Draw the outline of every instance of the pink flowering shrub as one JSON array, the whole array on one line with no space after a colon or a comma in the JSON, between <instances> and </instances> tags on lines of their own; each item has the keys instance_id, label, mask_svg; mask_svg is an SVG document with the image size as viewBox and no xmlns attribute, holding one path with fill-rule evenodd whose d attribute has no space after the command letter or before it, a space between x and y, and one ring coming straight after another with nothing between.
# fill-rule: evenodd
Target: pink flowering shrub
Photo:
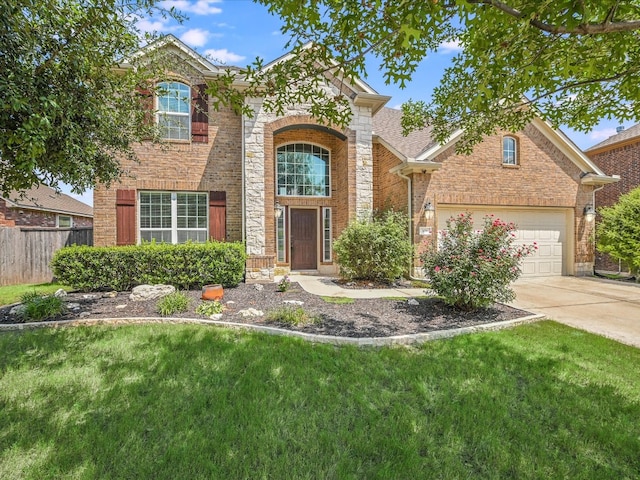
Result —
<instances>
[{"instance_id":1,"label":"pink flowering shrub","mask_svg":"<svg viewBox=\"0 0 640 480\"><path fill-rule=\"evenodd\" d=\"M509 285L521 275L521 261L537 249L537 245L514 245L516 226L512 223L506 223L492 216L485 216L483 230L474 232L472 216L468 213L447 219L447 230L440 233L438 246L431 244L420 257L423 263L423 268L430 281L432 289L448 304L460 309L468 311L489 306L496 302L508 302L516 297Z\"/></svg>"}]
</instances>

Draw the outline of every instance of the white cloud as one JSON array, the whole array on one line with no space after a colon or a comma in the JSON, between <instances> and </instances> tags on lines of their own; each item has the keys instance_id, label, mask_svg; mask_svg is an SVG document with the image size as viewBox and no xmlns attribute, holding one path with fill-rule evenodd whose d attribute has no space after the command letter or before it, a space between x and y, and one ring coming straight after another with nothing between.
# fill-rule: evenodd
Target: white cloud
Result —
<instances>
[{"instance_id":1,"label":"white cloud","mask_svg":"<svg viewBox=\"0 0 640 480\"><path fill-rule=\"evenodd\" d=\"M390 107L391 108L397 110L401 110L402 108L402 103L398 104L397 104Z\"/></svg>"},{"instance_id":2,"label":"white cloud","mask_svg":"<svg viewBox=\"0 0 640 480\"><path fill-rule=\"evenodd\" d=\"M459 52L463 50L462 45L456 40L457 41L452 41L444 42L439 45L438 53L447 54Z\"/></svg>"},{"instance_id":3,"label":"white cloud","mask_svg":"<svg viewBox=\"0 0 640 480\"><path fill-rule=\"evenodd\" d=\"M142 18L137 21L136 24L140 31L144 33L149 32L149 33L158 32L167 32L175 30L176 26L169 26L168 24L169 20L160 18L161 19L154 20L150 18Z\"/></svg>"},{"instance_id":4,"label":"white cloud","mask_svg":"<svg viewBox=\"0 0 640 480\"><path fill-rule=\"evenodd\" d=\"M616 134L616 128L602 128L604 129L594 130L589 133L589 138L595 141L601 141L607 139L612 136Z\"/></svg>"},{"instance_id":5,"label":"white cloud","mask_svg":"<svg viewBox=\"0 0 640 480\"><path fill-rule=\"evenodd\" d=\"M187 31L180 36L180 40L193 47L201 47L205 45L210 35L210 32L199 28L195 28Z\"/></svg>"},{"instance_id":6,"label":"white cloud","mask_svg":"<svg viewBox=\"0 0 640 480\"><path fill-rule=\"evenodd\" d=\"M221 0L198 0L194 2L186 0L168 0L161 2L161 6L168 9L173 8L184 13L192 13L198 15L207 15L218 14L222 12L222 9L213 5L221 2Z\"/></svg>"},{"instance_id":7,"label":"white cloud","mask_svg":"<svg viewBox=\"0 0 640 480\"><path fill-rule=\"evenodd\" d=\"M239 62L245 59L246 57L230 52L226 49L209 49L204 52L205 56L217 63L230 64Z\"/></svg>"}]
</instances>

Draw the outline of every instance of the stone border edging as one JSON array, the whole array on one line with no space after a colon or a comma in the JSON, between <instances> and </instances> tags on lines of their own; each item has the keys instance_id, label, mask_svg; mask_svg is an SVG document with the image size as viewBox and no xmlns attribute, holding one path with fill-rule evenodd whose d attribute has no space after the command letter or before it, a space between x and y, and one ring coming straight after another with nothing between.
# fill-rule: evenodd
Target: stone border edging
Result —
<instances>
[{"instance_id":1,"label":"stone border edging","mask_svg":"<svg viewBox=\"0 0 640 480\"><path fill-rule=\"evenodd\" d=\"M463 327L447 330L400 335L388 337L341 337L308 333L267 326L242 323L190 318L164 317L149 317L90 319L79 319L43 322L34 322L15 324L0 324L0 332L52 327L111 324L152 323L192 323L251 330L271 335L297 337L310 342L340 345L375 346L420 344L428 341L447 338L465 334L499 330L536 322L546 319L546 315L538 314L510 320L467 327Z\"/></svg>"}]
</instances>

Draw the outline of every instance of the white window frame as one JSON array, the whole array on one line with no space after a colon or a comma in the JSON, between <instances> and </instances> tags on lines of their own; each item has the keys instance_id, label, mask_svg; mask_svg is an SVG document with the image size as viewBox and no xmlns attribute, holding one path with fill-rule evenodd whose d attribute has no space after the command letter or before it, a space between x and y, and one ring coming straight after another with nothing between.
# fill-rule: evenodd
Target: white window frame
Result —
<instances>
[{"instance_id":1,"label":"white window frame","mask_svg":"<svg viewBox=\"0 0 640 480\"><path fill-rule=\"evenodd\" d=\"M331 262L332 260L332 212L330 207L322 207L322 221L321 225L322 229L322 262Z\"/></svg>"},{"instance_id":2,"label":"white window frame","mask_svg":"<svg viewBox=\"0 0 640 480\"><path fill-rule=\"evenodd\" d=\"M332 152L323 146L312 142L294 141L295 142L290 142L277 146L275 153L275 186L277 195L283 197L315 198L331 198L331 185L332 181L331 174L331 162ZM278 182L278 151L283 148L284 148L290 145L306 145L319 148L327 153L327 165L328 173L326 177L327 179L327 184L326 188L327 194L323 195L309 195L287 194L286 191L281 191Z\"/></svg>"},{"instance_id":3,"label":"white window frame","mask_svg":"<svg viewBox=\"0 0 640 480\"><path fill-rule=\"evenodd\" d=\"M179 232L184 231L205 232L205 239L209 239L209 196L206 192L192 191L181 191L177 192L161 191L140 191L138 195L138 238L140 243L142 243L142 233L146 231L166 231L171 233L171 244L186 243L178 241ZM142 215L142 197L147 194L170 194L171 224L169 228L142 227L141 223ZM178 196L183 194L190 195L197 195L205 197L205 207L206 227L184 228L178 228Z\"/></svg>"},{"instance_id":4,"label":"white window frame","mask_svg":"<svg viewBox=\"0 0 640 480\"><path fill-rule=\"evenodd\" d=\"M156 96L156 123L161 130L163 139L173 141L191 141L191 125L192 121L191 116L191 88L185 83L177 81L158 82L157 86L158 92ZM161 110L160 99L161 97L173 98L168 94L162 91L169 92L172 84L178 85L186 88L186 93L184 98L177 98L187 104L187 112L180 112L169 110ZM178 137L174 137L164 133L160 125L161 117L176 117L187 118L187 127L186 138Z\"/></svg>"},{"instance_id":5,"label":"white window frame","mask_svg":"<svg viewBox=\"0 0 640 480\"><path fill-rule=\"evenodd\" d=\"M502 140L502 161L503 165L518 165L518 142L516 137L510 136L504 136ZM513 159L507 158L507 152L511 153L511 150L507 150L506 142L508 141L513 143Z\"/></svg>"},{"instance_id":6,"label":"white window frame","mask_svg":"<svg viewBox=\"0 0 640 480\"><path fill-rule=\"evenodd\" d=\"M56 227L61 228L73 228L73 217L70 215L57 215L56 218ZM69 221L69 225L67 226L61 226L60 224L60 220L68 217Z\"/></svg>"}]
</instances>

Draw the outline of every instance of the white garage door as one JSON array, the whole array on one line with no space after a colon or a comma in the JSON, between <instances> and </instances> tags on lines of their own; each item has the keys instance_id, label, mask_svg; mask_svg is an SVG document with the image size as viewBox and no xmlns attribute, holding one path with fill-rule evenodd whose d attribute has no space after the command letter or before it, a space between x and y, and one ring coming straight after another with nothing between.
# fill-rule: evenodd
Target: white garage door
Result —
<instances>
[{"instance_id":1,"label":"white garage door","mask_svg":"<svg viewBox=\"0 0 640 480\"><path fill-rule=\"evenodd\" d=\"M484 216L490 214L506 222L514 222L518 229L516 233L516 243L531 244L536 241L539 249L523 261L522 266L523 276L550 276L563 274L563 255L568 253L568 249L565 247L567 239L567 216L565 211L557 210L548 211L525 209L506 209L499 207L492 209L488 207L481 209L459 207L439 207L437 216L438 222L438 230L446 230L446 220L453 215L458 215L463 212L470 211L473 215L475 225L479 228L483 225Z\"/></svg>"}]
</instances>

